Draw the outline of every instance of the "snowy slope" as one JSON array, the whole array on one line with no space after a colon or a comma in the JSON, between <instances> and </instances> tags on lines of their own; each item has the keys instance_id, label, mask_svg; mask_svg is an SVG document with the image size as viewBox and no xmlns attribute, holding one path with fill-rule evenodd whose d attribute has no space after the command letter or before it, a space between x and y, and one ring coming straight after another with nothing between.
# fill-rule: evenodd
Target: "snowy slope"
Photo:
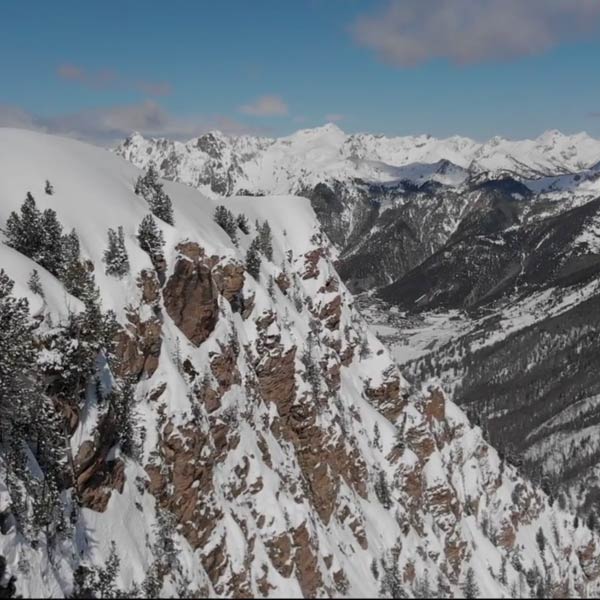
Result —
<instances>
[{"instance_id":1,"label":"snowy slope","mask_svg":"<svg viewBox=\"0 0 600 600\"><path fill-rule=\"evenodd\" d=\"M116 582L123 593L144 582L164 557L156 542L157 514L168 513L176 522L168 531L178 559L161 573L160 596L174 596L363 597L451 592L458 595L470 568L483 596L506 597L544 590L548 594L593 595L600 570L600 539L583 526L575 528L571 517L502 460L464 416L434 385L411 391L390 356L354 308L354 300L332 267L336 255L320 229L309 201L292 195L227 198L228 209L248 216L251 234L238 233L238 247L211 218L217 201L181 184L164 182L174 206L175 226L159 223L166 239L164 271L157 273L147 255L139 249L134 233L149 207L133 190L138 168L109 152L66 139L0 128L0 228L30 190L41 208L53 207L64 227L78 230L84 255L92 262L104 309L114 309L121 325L116 363L98 358L98 385L89 385L77 408L70 437L82 507L69 538L59 543L26 540L11 521L12 500L6 484L5 456L0 454L0 510L4 516L0 548L21 595L56 596L71 594L76 567L106 564L112 540L122 560ZM0 265L16 283L15 294L29 296L32 312L45 316L38 331L60 327L69 310L82 309L53 276L1 243ZM146 431L140 455L133 459L102 436L108 417L98 388L111 385L117 369L136 380L134 412ZM105 275L102 259L107 228L123 226L132 270L121 280ZM244 256L256 232L254 222L268 220L273 234L273 260L263 258L258 281L244 270ZM40 270L46 303L26 289L33 268ZM42 192L46 178L55 186L51 197ZM329 162L320 151L310 160ZM543 548L536 539L540 530L545 534ZM315 149L307 138L305 152Z\"/></svg>"}]
</instances>

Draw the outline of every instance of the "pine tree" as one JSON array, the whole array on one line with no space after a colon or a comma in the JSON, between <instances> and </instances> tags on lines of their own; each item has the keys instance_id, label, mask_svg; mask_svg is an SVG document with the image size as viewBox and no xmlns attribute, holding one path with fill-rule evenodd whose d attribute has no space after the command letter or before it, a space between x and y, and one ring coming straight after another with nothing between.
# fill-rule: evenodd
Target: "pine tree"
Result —
<instances>
[{"instance_id":1,"label":"pine tree","mask_svg":"<svg viewBox=\"0 0 600 600\"><path fill-rule=\"evenodd\" d=\"M40 224L42 235L41 245L37 262L53 274L58 276L62 267L63 261L63 251L62 240L63 230L55 211L51 209L46 209L42 214Z\"/></svg>"},{"instance_id":2,"label":"pine tree","mask_svg":"<svg viewBox=\"0 0 600 600\"><path fill-rule=\"evenodd\" d=\"M129 272L130 266L127 251L125 245L124 238L123 227L119 225L117 233L112 229L108 228L108 247L104 252L104 261L106 265L105 271L109 275L113 275L120 278Z\"/></svg>"},{"instance_id":3,"label":"pine tree","mask_svg":"<svg viewBox=\"0 0 600 600\"><path fill-rule=\"evenodd\" d=\"M61 240L62 234L62 227L57 218L55 211L47 208L42 214L38 209L33 196L28 192L25 200L20 209L20 213L12 212L7 220L5 232L8 245L36 262L55 275L58 275L63 261Z\"/></svg>"},{"instance_id":4,"label":"pine tree","mask_svg":"<svg viewBox=\"0 0 600 600\"><path fill-rule=\"evenodd\" d=\"M126 378L120 381L119 388L112 391L109 399L115 425L122 452L127 456L134 458L138 456L140 450L137 439L135 405L135 390L133 378Z\"/></svg>"},{"instance_id":5,"label":"pine tree","mask_svg":"<svg viewBox=\"0 0 600 600\"><path fill-rule=\"evenodd\" d=\"M120 597L119 591L116 585L116 579L117 579L120 567L120 558L117 552L115 541L111 542L111 546L108 558L104 567L97 570L97 579L98 581L97 588L101 598L116 598Z\"/></svg>"},{"instance_id":6,"label":"pine tree","mask_svg":"<svg viewBox=\"0 0 600 600\"><path fill-rule=\"evenodd\" d=\"M236 220L232 212L222 205L218 205L215 210L214 217L215 222L225 231L236 246L238 242L237 235L237 227Z\"/></svg>"},{"instance_id":7,"label":"pine tree","mask_svg":"<svg viewBox=\"0 0 600 600\"><path fill-rule=\"evenodd\" d=\"M398 565L398 552L392 551L390 560L382 560L382 568L383 572L381 578L380 594L384 597L397 598L405 598L407 595L403 588L402 579Z\"/></svg>"},{"instance_id":8,"label":"pine tree","mask_svg":"<svg viewBox=\"0 0 600 600\"><path fill-rule=\"evenodd\" d=\"M261 226L259 230L260 249L263 254L269 261L273 261L272 235L270 225L266 219Z\"/></svg>"},{"instance_id":9,"label":"pine tree","mask_svg":"<svg viewBox=\"0 0 600 600\"><path fill-rule=\"evenodd\" d=\"M175 534L176 520L174 515L166 509L158 508L156 516L156 521L154 529L155 538L154 547L154 555L160 557L161 571L164 574L171 572L177 564L177 549L174 538Z\"/></svg>"},{"instance_id":10,"label":"pine tree","mask_svg":"<svg viewBox=\"0 0 600 600\"><path fill-rule=\"evenodd\" d=\"M145 199L150 196L159 182L158 179L158 173L154 165L151 162L145 174L138 177L134 190L137 195L142 195Z\"/></svg>"},{"instance_id":11,"label":"pine tree","mask_svg":"<svg viewBox=\"0 0 600 600\"><path fill-rule=\"evenodd\" d=\"M40 277L37 269L33 269L33 270L28 281L28 287L32 293L36 294L42 298L44 298L44 293Z\"/></svg>"},{"instance_id":12,"label":"pine tree","mask_svg":"<svg viewBox=\"0 0 600 600\"><path fill-rule=\"evenodd\" d=\"M537 532L536 535L536 541L541 554L545 553L544 552L545 547L546 543L546 539L542 529L540 527Z\"/></svg>"},{"instance_id":13,"label":"pine tree","mask_svg":"<svg viewBox=\"0 0 600 600\"><path fill-rule=\"evenodd\" d=\"M242 213L241 213L237 215L236 219L236 223L238 227L243 233L247 235L250 233L249 224L246 215Z\"/></svg>"},{"instance_id":14,"label":"pine tree","mask_svg":"<svg viewBox=\"0 0 600 600\"><path fill-rule=\"evenodd\" d=\"M379 471L376 478L374 485L375 492L378 499L382 505L386 510L391 509L392 501L386 476L384 471Z\"/></svg>"},{"instance_id":15,"label":"pine tree","mask_svg":"<svg viewBox=\"0 0 600 600\"><path fill-rule=\"evenodd\" d=\"M160 573L160 564L155 560L150 566L146 574L146 576L142 584L142 588L145 598L159 598L163 583L163 578Z\"/></svg>"},{"instance_id":16,"label":"pine tree","mask_svg":"<svg viewBox=\"0 0 600 600\"><path fill-rule=\"evenodd\" d=\"M26 198L20 209L20 213L12 212L7 219L5 232L7 239L7 245L36 261L38 260L40 250L42 246L41 214L31 193L27 192Z\"/></svg>"},{"instance_id":17,"label":"pine tree","mask_svg":"<svg viewBox=\"0 0 600 600\"><path fill-rule=\"evenodd\" d=\"M164 238L161 231L158 227L152 215L147 215L140 224L137 236L141 249L145 251L149 255L151 260L155 267L162 261L163 257Z\"/></svg>"},{"instance_id":18,"label":"pine tree","mask_svg":"<svg viewBox=\"0 0 600 600\"><path fill-rule=\"evenodd\" d=\"M310 386L315 399L320 395L321 385L320 370L314 356L314 336L311 331L308 337L305 351L302 355L301 360L305 368L305 373L304 377Z\"/></svg>"},{"instance_id":19,"label":"pine tree","mask_svg":"<svg viewBox=\"0 0 600 600\"><path fill-rule=\"evenodd\" d=\"M163 185L159 180L158 172L152 163L146 173L142 176L138 177L134 190L136 194L141 195L148 202L151 212L157 217L169 224L174 226L174 219L171 199L164 190Z\"/></svg>"},{"instance_id":20,"label":"pine tree","mask_svg":"<svg viewBox=\"0 0 600 600\"><path fill-rule=\"evenodd\" d=\"M475 574L473 568L469 567L466 573L465 579L461 587L463 595L467 599L474 599L479 597L480 591L475 579Z\"/></svg>"},{"instance_id":21,"label":"pine tree","mask_svg":"<svg viewBox=\"0 0 600 600\"><path fill-rule=\"evenodd\" d=\"M249 247L246 256L246 269L250 275L252 275L255 279L259 278L261 262L261 258L259 248L260 244L259 237L254 238Z\"/></svg>"},{"instance_id":22,"label":"pine tree","mask_svg":"<svg viewBox=\"0 0 600 600\"><path fill-rule=\"evenodd\" d=\"M74 228L70 233L62 237L63 264L60 273L60 279L68 292L86 304L86 306L97 305L99 300L99 291L95 284L95 279L90 264L87 264L81 259L79 238Z\"/></svg>"},{"instance_id":23,"label":"pine tree","mask_svg":"<svg viewBox=\"0 0 600 600\"><path fill-rule=\"evenodd\" d=\"M174 218L172 204L170 197L163 190L162 184L158 184L154 194L148 201L151 211L154 215L170 225L174 226Z\"/></svg>"},{"instance_id":24,"label":"pine tree","mask_svg":"<svg viewBox=\"0 0 600 600\"><path fill-rule=\"evenodd\" d=\"M503 555L501 561L501 567L500 571L499 580L502 584L506 586L507 584L507 560L506 555Z\"/></svg>"},{"instance_id":25,"label":"pine tree","mask_svg":"<svg viewBox=\"0 0 600 600\"><path fill-rule=\"evenodd\" d=\"M273 275L269 275L267 289L269 296L274 299L275 297L275 281Z\"/></svg>"},{"instance_id":26,"label":"pine tree","mask_svg":"<svg viewBox=\"0 0 600 600\"><path fill-rule=\"evenodd\" d=\"M29 308L27 300L23 298L17 299L12 296L14 282L0 268L0 358L0 437L3 442L8 441L13 430L19 425L27 426L30 418L35 419L30 409L36 392L34 387L36 356L33 341L33 327L29 318Z\"/></svg>"},{"instance_id":27,"label":"pine tree","mask_svg":"<svg viewBox=\"0 0 600 600\"><path fill-rule=\"evenodd\" d=\"M379 580L379 570L377 560L373 558L370 565L371 571L375 580Z\"/></svg>"}]
</instances>

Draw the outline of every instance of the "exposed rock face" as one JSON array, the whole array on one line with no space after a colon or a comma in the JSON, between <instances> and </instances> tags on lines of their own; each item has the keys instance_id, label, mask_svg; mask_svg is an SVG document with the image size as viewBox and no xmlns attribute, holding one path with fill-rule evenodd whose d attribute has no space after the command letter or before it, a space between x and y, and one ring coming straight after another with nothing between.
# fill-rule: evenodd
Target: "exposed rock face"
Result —
<instances>
[{"instance_id":1,"label":"exposed rock face","mask_svg":"<svg viewBox=\"0 0 600 600\"><path fill-rule=\"evenodd\" d=\"M140 303L136 308L129 306L127 313L128 321L124 328L117 334L116 345L116 373L121 376L127 375L138 379L142 377L149 378L155 371L158 365L162 343L162 325L159 305L160 291L159 281L155 273L145 270L140 273L137 283L141 293ZM147 313L144 308L150 308L152 316L144 318Z\"/></svg>"},{"instance_id":2,"label":"exposed rock face","mask_svg":"<svg viewBox=\"0 0 600 600\"><path fill-rule=\"evenodd\" d=\"M111 415L106 415L98 425L97 434L93 440L84 442L81 446L75 459L74 464L77 492L84 507L103 513L106 509L113 490L122 494L125 480L123 460L109 457L110 451L115 442L114 431L114 424Z\"/></svg>"},{"instance_id":3,"label":"exposed rock face","mask_svg":"<svg viewBox=\"0 0 600 600\"><path fill-rule=\"evenodd\" d=\"M173 272L166 284L163 293L165 308L170 317L191 342L197 346L207 339L213 330L218 319L218 291L212 276L213 260L205 256L204 250L196 244L188 243L178 246L179 255L175 263Z\"/></svg>"}]
</instances>

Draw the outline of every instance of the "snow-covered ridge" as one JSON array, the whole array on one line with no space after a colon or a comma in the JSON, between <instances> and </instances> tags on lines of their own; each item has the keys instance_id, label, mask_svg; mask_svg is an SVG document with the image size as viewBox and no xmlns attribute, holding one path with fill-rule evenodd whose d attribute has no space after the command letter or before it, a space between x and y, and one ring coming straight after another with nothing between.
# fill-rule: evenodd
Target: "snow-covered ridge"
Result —
<instances>
[{"instance_id":1,"label":"snow-covered ridge","mask_svg":"<svg viewBox=\"0 0 600 600\"><path fill-rule=\"evenodd\" d=\"M67 412L75 483L82 504L63 537L52 539L41 531L34 545L14 524L16 508L4 453L0 453L0 553L22 596L71 596L78 567L107 567L113 540L121 562L106 597L118 597L118 590L138 596L360 597L462 593L468 584L485 596L594 594L600 566L600 538L567 514L499 457L480 432L434 385L411 391L388 352L363 321L332 263L335 255L321 230L308 200L290 195L212 199L180 183L162 182L173 203L174 225L158 223L165 239L164 263L157 267L137 244L136 229L149 210L146 201L132 191L140 171L114 154L70 140L25 131L0 129L0 229L30 190L40 209L52 208L65 228L78 230L84 257L92 262L104 309L115 309L120 326L115 363L101 359L84 395L52 399ZM69 296L59 280L31 260L0 243L0 264L16 283L15 294L28 296L42 332L56 333L81 303ZM106 432L112 422L102 390L122 374L135 379L134 398L130 400L136 426L145 426L138 455L131 455ZM106 274L103 259L108 229L122 227L131 270L120 279ZM272 259L264 255L256 278L245 267L246 252L257 233L256 224L267 220L272 230ZM212 219L218 202L248 217L248 233L237 231L237 245ZM39 270L45 299L30 290L27 282L34 267ZM47 178L55 189L51 196L43 192Z\"/></svg>"},{"instance_id":2,"label":"snow-covered ridge","mask_svg":"<svg viewBox=\"0 0 600 600\"><path fill-rule=\"evenodd\" d=\"M493 175L508 172L529 178L577 172L597 164L600 158L600 142L584 133L565 135L555 130L545 132L536 139L514 140L495 137L483 143L457 136L441 139L427 135L390 137L367 134L345 134L337 125L329 124L318 128L303 130L282 138L272 138L245 136L228 136L218 132L212 132L184 143L162 139L147 139L135 132L116 149L117 153L140 167L146 167L152 160L165 177L197 187L205 192L229 195L241 191L255 193L293 193L321 182L336 179L341 181L356 178L378 182L390 181L404 177L421 181L433 180L451 184L460 183L467 175L447 177L434 173L403 173L396 169L420 163L431 165L440 161L450 161L456 171L467 170L471 173L489 172Z\"/></svg>"}]
</instances>

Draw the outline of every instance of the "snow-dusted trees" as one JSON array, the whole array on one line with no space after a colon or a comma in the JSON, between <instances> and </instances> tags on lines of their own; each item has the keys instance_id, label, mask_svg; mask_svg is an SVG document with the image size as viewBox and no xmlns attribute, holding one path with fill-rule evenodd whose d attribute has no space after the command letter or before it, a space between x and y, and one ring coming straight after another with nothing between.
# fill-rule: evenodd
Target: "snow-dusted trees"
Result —
<instances>
[{"instance_id":1,"label":"snow-dusted trees","mask_svg":"<svg viewBox=\"0 0 600 600\"><path fill-rule=\"evenodd\" d=\"M238 225L232 212L222 205L216 207L214 214L214 221L227 233L234 244L237 245L238 241L237 232Z\"/></svg>"},{"instance_id":2,"label":"snow-dusted trees","mask_svg":"<svg viewBox=\"0 0 600 600\"><path fill-rule=\"evenodd\" d=\"M536 533L536 542L540 551L540 552L543 556L545 548L546 544L546 539L543 531L541 527L540 527Z\"/></svg>"},{"instance_id":3,"label":"snow-dusted trees","mask_svg":"<svg viewBox=\"0 0 600 600\"><path fill-rule=\"evenodd\" d=\"M28 280L28 287L32 293L44 298L44 292L38 270L34 268Z\"/></svg>"},{"instance_id":4,"label":"snow-dusted trees","mask_svg":"<svg viewBox=\"0 0 600 600\"><path fill-rule=\"evenodd\" d=\"M49 532L50 525L55 524L55 531L59 532L63 526L59 488L64 452L61 419L50 398L43 393L36 359L37 353L33 338L33 326L29 317L28 304L25 299L17 299L12 296L13 283L4 272L0 270L0 371L0 451L4 454L7 468L7 482L14 508L13 512L22 534L36 536L42 531ZM28 454L36 459L40 474L34 477L28 466ZM27 497L32 505L32 515L27 510Z\"/></svg>"},{"instance_id":5,"label":"snow-dusted trees","mask_svg":"<svg viewBox=\"0 0 600 600\"><path fill-rule=\"evenodd\" d=\"M112 413L116 428L117 436L123 453L132 458L137 457L139 449L139 442L137 433L135 407L135 393L134 380L126 378L119 382L119 387L112 390L109 399Z\"/></svg>"},{"instance_id":6,"label":"snow-dusted trees","mask_svg":"<svg viewBox=\"0 0 600 600\"><path fill-rule=\"evenodd\" d=\"M475 575L474 571L472 567L468 567L467 572L466 570L465 578L461 586L463 595L467 599L473 599L478 598L480 593L479 588L475 579Z\"/></svg>"},{"instance_id":7,"label":"snow-dusted trees","mask_svg":"<svg viewBox=\"0 0 600 600\"><path fill-rule=\"evenodd\" d=\"M151 164L146 173L138 178L135 187L135 193L142 196L148 202L151 212L157 217L169 224L174 226L174 219L171 199L164 190L163 185L159 180L155 167Z\"/></svg>"},{"instance_id":8,"label":"snow-dusted trees","mask_svg":"<svg viewBox=\"0 0 600 600\"><path fill-rule=\"evenodd\" d=\"M261 257L259 248L260 244L258 237L254 238L249 247L246 256L246 269L250 275L252 275L255 279L259 279L261 261Z\"/></svg>"},{"instance_id":9,"label":"snow-dusted trees","mask_svg":"<svg viewBox=\"0 0 600 600\"><path fill-rule=\"evenodd\" d=\"M119 225L117 233L112 229L108 229L108 247L104 252L104 261L106 265L106 273L120 278L129 272L129 261L124 239L123 227Z\"/></svg>"},{"instance_id":10,"label":"snow-dusted trees","mask_svg":"<svg viewBox=\"0 0 600 600\"><path fill-rule=\"evenodd\" d=\"M13 211L7 219L5 231L8 245L32 259L52 273L58 276L62 263L62 227L54 210L48 209L40 212L32 195L28 192L26 198L21 207L19 213Z\"/></svg>"},{"instance_id":11,"label":"snow-dusted trees","mask_svg":"<svg viewBox=\"0 0 600 600\"><path fill-rule=\"evenodd\" d=\"M117 579L120 568L120 558L117 551L115 542L113 540L109 555L104 567L95 566L93 567L79 566L74 573L72 598L97 598L108 599L124 597L122 593L117 586Z\"/></svg>"},{"instance_id":12,"label":"snow-dusted trees","mask_svg":"<svg viewBox=\"0 0 600 600\"><path fill-rule=\"evenodd\" d=\"M380 588L380 594L382 597L397 598L405 598L407 595L404 589L402 578L398 564L399 556L399 552L397 546L390 551L391 557L382 559L382 570Z\"/></svg>"},{"instance_id":13,"label":"snow-dusted trees","mask_svg":"<svg viewBox=\"0 0 600 600\"><path fill-rule=\"evenodd\" d=\"M149 255L151 260L155 267L162 261L163 257L164 238L161 231L158 227L152 215L147 215L142 221L139 226L137 236L141 248Z\"/></svg>"},{"instance_id":14,"label":"snow-dusted trees","mask_svg":"<svg viewBox=\"0 0 600 600\"><path fill-rule=\"evenodd\" d=\"M315 357L315 343L314 334L312 331L308 334L306 348L301 357L301 360L305 368L304 374L304 378L310 386L313 394L316 399L319 395L321 390L321 374L317 359Z\"/></svg>"},{"instance_id":15,"label":"snow-dusted trees","mask_svg":"<svg viewBox=\"0 0 600 600\"><path fill-rule=\"evenodd\" d=\"M269 224L266 219L258 228L258 232L260 243L260 247L261 251L268 261L272 261L273 257L272 238L271 229Z\"/></svg>"},{"instance_id":16,"label":"snow-dusted trees","mask_svg":"<svg viewBox=\"0 0 600 600\"><path fill-rule=\"evenodd\" d=\"M7 237L7 244L16 250L35 260L41 246L41 231L40 226L41 218L41 214L31 193L27 192L26 198L20 209L20 213L13 211L7 219L5 232Z\"/></svg>"},{"instance_id":17,"label":"snow-dusted trees","mask_svg":"<svg viewBox=\"0 0 600 600\"><path fill-rule=\"evenodd\" d=\"M243 233L247 235L250 233L249 224L246 215L242 213L241 213L237 215L236 219L236 223L238 227Z\"/></svg>"},{"instance_id":18,"label":"snow-dusted trees","mask_svg":"<svg viewBox=\"0 0 600 600\"><path fill-rule=\"evenodd\" d=\"M382 505L386 510L390 509L392 504L392 500L386 475L384 471L379 471L375 479L374 486L375 492L378 499Z\"/></svg>"},{"instance_id":19,"label":"snow-dusted trees","mask_svg":"<svg viewBox=\"0 0 600 600\"><path fill-rule=\"evenodd\" d=\"M67 291L84 302L88 306L98 301L98 290L95 285L95 281L92 270L90 265L82 260L80 246L79 238L74 228L70 233L62 237L63 262L60 274L60 278Z\"/></svg>"},{"instance_id":20,"label":"snow-dusted trees","mask_svg":"<svg viewBox=\"0 0 600 600\"><path fill-rule=\"evenodd\" d=\"M0 269L0 358L0 428L0 436L3 444L9 441L14 430L24 424L23 419L27 420L28 408L35 393L33 386L34 377L32 373L35 363L35 352L27 300L14 298L12 294L14 283L2 269Z\"/></svg>"},{"instance_id":21,"label":"snow-dusted trees","mask_svg":"<svg viewBox=\"0 0 600 600\"><path fill-rule=\"evenodd\" d=\"M42 233L42 240L38 261L42 266L55 275L59 275L62 264L62 226L59 222L55 211L51 209L45 209L42 214L40 225Z\"/></svg>"}]
</instances>

